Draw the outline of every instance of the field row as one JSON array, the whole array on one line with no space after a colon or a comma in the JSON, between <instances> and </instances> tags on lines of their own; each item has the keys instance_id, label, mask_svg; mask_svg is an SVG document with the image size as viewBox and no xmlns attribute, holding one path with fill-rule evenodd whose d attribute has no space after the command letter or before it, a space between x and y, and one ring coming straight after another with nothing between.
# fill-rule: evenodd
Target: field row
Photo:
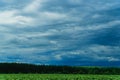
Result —
<instances>
[{"instance_id":1,"label":"field row","mask_svg":"<svg viewBox=\"0 0 120 80\"><path fill-rule=\"evenodd\" d=\"M118 75L79 75L65 74L0 74L0 80L120 80L120 76Z\"/></svg>"}]
</instances>

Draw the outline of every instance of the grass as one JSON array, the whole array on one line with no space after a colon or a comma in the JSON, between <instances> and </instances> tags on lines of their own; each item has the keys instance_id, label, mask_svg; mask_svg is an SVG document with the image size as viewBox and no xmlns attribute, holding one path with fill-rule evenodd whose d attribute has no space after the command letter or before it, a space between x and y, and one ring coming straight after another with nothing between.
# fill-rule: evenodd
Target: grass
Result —
<instances>
[{"instance_id":1,"label":"grass","mask_svg":"<svg viewBox=\"0 0 120 80\"><path fill-rule=\"evenodd\" d=\"M75 75L71 74L0 74L0 80L120 80L120 75L85 75L73 74Z\"/></svg>"}]
</instances>

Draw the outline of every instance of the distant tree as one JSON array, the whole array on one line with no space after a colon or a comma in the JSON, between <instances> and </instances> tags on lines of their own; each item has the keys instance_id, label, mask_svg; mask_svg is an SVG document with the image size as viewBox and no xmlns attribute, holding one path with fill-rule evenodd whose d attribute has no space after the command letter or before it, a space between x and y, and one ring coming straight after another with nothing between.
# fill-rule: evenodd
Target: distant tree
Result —
<instances>
[{"instance_id":1,"label":"distant tree","mask_svg":"<svg viewBox=\"0 0 120 80\"><path fill-rule=\"evenodd\" d=\"M64 66L48 65L35 65L31 64L19 63L0 63L0 72L1 74L5 73L9 73L7 74L12 73L38 73L45 74L43 73L48 74L119 74L120 76L120 68L116 67L117 68L113 67L85 67L69 66Z\"/></svg>"}]
</instances>

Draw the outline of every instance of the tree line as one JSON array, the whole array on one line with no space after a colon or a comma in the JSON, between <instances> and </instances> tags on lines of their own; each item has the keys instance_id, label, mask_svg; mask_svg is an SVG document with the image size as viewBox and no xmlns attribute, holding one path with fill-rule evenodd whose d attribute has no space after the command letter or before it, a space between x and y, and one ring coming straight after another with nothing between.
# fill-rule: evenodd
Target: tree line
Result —
<instances>
[{"instance_id":1,"label":"tree line","mask_svg":"<svg viewBox=\"0 0 120 80\"><path fill-rule=\"evenodd\" d=\"M9 74L14 73L12 74L21 73L32 73L47 74L113 74L111 75L115 74L119 75L120 73L120 68L118 67L87 67L71 66L64 66L48 65L36 65L32 64L18 63L0 63L0 73L3 74Z\"/></svg>"}]
</instances>

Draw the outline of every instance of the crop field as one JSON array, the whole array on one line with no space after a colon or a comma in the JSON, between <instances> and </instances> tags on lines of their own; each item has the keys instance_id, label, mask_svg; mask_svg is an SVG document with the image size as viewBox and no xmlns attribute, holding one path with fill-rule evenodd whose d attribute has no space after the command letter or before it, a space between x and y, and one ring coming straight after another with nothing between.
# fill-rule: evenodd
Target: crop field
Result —
<instances>
[{"instance_id":1,"label":"crop field","mask_svg":"<svg viewBox=\"0 0 120 80\"><path fill-rule=\"evenodd\" d=\"M0 74L0 80L120 80L120 76L118 75L85 75L73 74L75 75L71 74Z\"/></svg>"}]
</instances>

